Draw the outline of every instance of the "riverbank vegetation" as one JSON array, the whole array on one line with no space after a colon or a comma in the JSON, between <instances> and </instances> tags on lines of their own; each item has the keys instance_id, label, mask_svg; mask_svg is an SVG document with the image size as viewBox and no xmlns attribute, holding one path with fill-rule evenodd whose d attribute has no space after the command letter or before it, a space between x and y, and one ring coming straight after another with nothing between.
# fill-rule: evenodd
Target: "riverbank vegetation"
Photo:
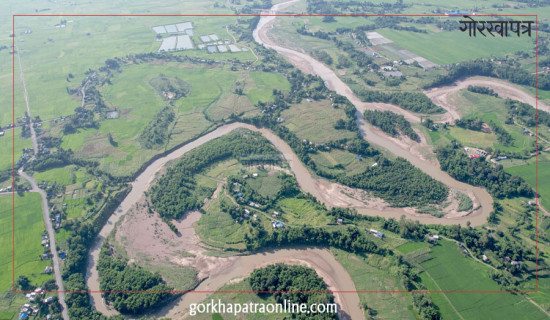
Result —
<instances>
[{"instance_id":1,"label":"riverbank vegetation","mask_svg":"<svg viewBox=\"0 0 550 320\"><path fill-rule=\"evenodd\" d=\"M447 172L454 178L472 185L482 186L486 188L491 195L498 198L509 198L522 196L527 197L533 196L532 188L520 177L510 175L505 172L502 167L498 165L494 166L485 160L485 157L473 158L469 158L461 149L450 147L440 148L436 151L437 157L442 169Z\"/></svg>"},{"instance_id":2,"label":"riverbank vegetation","mask_svg":"<svg viewBox=\"0 0 550 320\"><path fill-rule=\"evenodd\" d=\"M366 110L364 114L364 118L370 123L375 126L379 128L386 133L392 136L396 136L400 134L407 136L411 139L418 142L420 138L416 132L412 128L410 123L401 115L399 115L391 111Z\"/></svg>"},{"instance_id":3,"label":"riverbank vegetation","mask_svg":"<svg viewBox=\"0 0 550 320\"><path fill-rule=\"evenodd\" d=\"M153 274L133 264L128 264L128 261L118 257L106 242L101 251L97 267L100 278L100 289L107 292L104 295L107 302L112 304L115 309L120 312L126 314L140 314L146 311L160 306L170 298L172 289L166 285L161 277L159 273Z\"/></svg>"},{"instance_id":4,"label":"riverbank vegetation","mask_svg":"<svg viewBox=\"0 0 550 320\"><path fill-rule=\"evenodd\" d=\"M310 268L302 266L291 266L280 263L261 268L255 269L247 279L251 288L255 291L259 292L258 295L264 298L273 297L277 303L284 304L285 301L291 301L291 303L305 304L309 305L316 304L327 304L334 303L334 296L328 292L327 285L324 283L322 278L317 275L316 271ZM325 313L327 314L315 314L307 316L308 319L336 319L336 314ZM303 314L292 314L292 318L301 319L307 317ZM260 292L272 291L273 293L262 293Z\"/></svg>"}]
</instances>

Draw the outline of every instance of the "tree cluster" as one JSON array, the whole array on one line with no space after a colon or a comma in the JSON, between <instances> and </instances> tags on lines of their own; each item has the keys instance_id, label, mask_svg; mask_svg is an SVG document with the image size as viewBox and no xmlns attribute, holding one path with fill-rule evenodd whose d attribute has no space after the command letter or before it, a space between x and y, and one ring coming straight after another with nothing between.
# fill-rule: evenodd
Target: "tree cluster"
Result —
<instances>
[{"instance_id":1,"label":"tree cluster","mask_svg":"<svg viewBox=\"0 0 550 320\"><path fill-rule=\"evenodd\" d=\"M464 119L456 119L455 124L459 127L470 130L477 131L481 131L481 130L483 126L483 122L481 118L475 117L476 118Z\"/></svg>"},{"instance_id":2,"label":"tree cluster","mask_svg":"<svg viewBox=\"0 0 550 320\"><path fill-rule=\"evenodd\" d=\"M497 65L489 61L481 59L471 61L457 64L452 66L446 75L440 75L425 87L425 89L452 84L457 80L467 77L476 76L486 76L504 79L516 84L525 85L535 87L536 83L536 76L517 66L508 64L501 65ZM539 75L538 84L539 89L550 90L550 77L544 74Z\"/></svg>"},{"instance_id":3,"label":"tree cluster","mask_svg":"<svg viewBox=\"0 0 550 320\"><path fill-rule=\"evenodd\" d=\"M364 233L359 231L356 227L349 227L343 230L330 230L308 226L300 226L298 227L287 227L280 229L276 229L271 233L267 233L262 237L252 237L245 234L245 243L248 250L256 250L260 248L271 247L278 247L292 245L305 245L328 246L339 248L343 250L356 253L360 252L367 253L386 254L387 250L379 247L372 241L367 238Z\"/></svg>"},{"instance_id":4,"label":"tree cluster","mask_svg":"<svg viewBox=\"0 0 550 320\"><path fill-rule=\"evenodd\" d=\"M404 116L395 113L391 111L366 110L364 114L364 118L373 125L380 128L383 131L392 136L396 136L400 134L400 133L405 135L415 141L419 141L421 139L417 134L412 128L410 122L407 121Z\"/></svg>"},{"instance_id":5,"label":"tree cluster","mask_svg":"<svg viewBox=\"0 0 550 320\"><path fill-rule=\"evenodd\" d=\"M375 196L380 197L386 200L394 206L418 206L431 203L439 203L447 198L448 194L448 189L445 185L429 176L402 158L398 158L391 161L380 156L376 166L369 168L362 173L349 176L341 176L337 178L339 182L351 187L365 189L373 192Z\"/></svg>"},{"instance_id":6,"label":"tree cluster","mask_svg":"<svg viewBox=\"0 0 550 320\"><path fill-rule=\"evenodd\" d=\"M334 302L334 296L328 292L326 285L313 269L302 266L291 266L280 263L257 269L255 269L247 279L253 291L257 291L259 296L264 297L274 296L276 302L283 304L286 300L292 303L307 304L328 304ZM306 314L292 314L292 319L336 319L336 314ZM260 293L262 292L274 292L272 293Z\"/></svg>"},{"instance_id":7,"label":"tree cluster","mask_svg":"<svg viewBox=\"0 0 550 320\"><path fill-rule=\"evenodd\" d=\"M150 149L157 148L165 145L169 138L170 132L169 128L171 123L175 120L175 113L172 107L166 106L158 112L154 117L147 125L140 134L139 138L141 143L145 148Z\"/></svg>"},{"instance_id":8,"label":"tree cluster","mask_svg":"<svg viewBox=\"0 0 550 320\"><path fill-rule=\"evenodd\" d=\"M522 178L505 173L501 165L493 166L486 161L485 157L473 158L469 158L461 149L450 147L440 148L436 150L437 157L442 169L447 172L454 178L458 180L472 185L485 187L490 194L498 198L510 198L519 196L532 197L533 193L531 188Z\"/></svg>"},{"instance_id":9,"label":"tree cluster","mask_svg":"<svg viewBox=\"0 0 550 320\"><path fill-rule=\"evenodd\" d=\"M166 301L171 295L172 288L168 287L158 273L153 274L116 256L107 246L104 246L101 251L97 267L101 280L100 285L100 289L108 292L104 293L106 301L111 302L116 310L122 313L139 314L159 306Z\"/></svg>"},{"instance_id":10,"label":"tree cluster","mask_svg":"<svg viewBox=\"0 0 550 320\"><path fill-rule=\"evenodd\" d=\"M492 89L487 87L479 86L475 86L469 85L467 88L468 91L476 93L488 95L496 97L498 97L498 94Z\"/></svg>"},{"instance_id":11,"label":"tree cluster","mask_svg":"<svg viewBox=\"0 0 550 320\"><path fill-rule=\"evenodd\" d=\"M378 102L394 104L406 110L421 113L432 114L441 113L445 111L444 109L434 104L425 94L417 92L395 92L389 93L378 91L361 90L358 95L363 102Z\"/></svg>"}]
</instances>

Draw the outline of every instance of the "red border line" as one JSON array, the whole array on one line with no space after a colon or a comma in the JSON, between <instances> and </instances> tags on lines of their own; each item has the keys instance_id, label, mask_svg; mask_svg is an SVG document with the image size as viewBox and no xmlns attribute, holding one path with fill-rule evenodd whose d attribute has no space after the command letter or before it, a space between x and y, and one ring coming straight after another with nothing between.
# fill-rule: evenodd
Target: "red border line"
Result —
<instances>
[{"instance_id":1,"label":"red border line","mask_svg":"<svg viewBox=\"0 0 550 320\"><path fill-rule=\"evenodd\" d=\"M535 243L536 247L535 252L535 290L517 291L492 291L446 290L440 291L420 290L406 291L400 290L378 291L377 290L371 291L199 291L195 290L183 291L66 291L40 291L43 293L173 293L177 294L194 293L311 293L520 293L538 293L538 214L539 210L538 183L538 26L539 20L538 15L476 15L471 17L536 17L535 40L535 51L536 55L535 76L535 116L536 120L535 135L535 171L536 175L535 190L536 194L535 201L536 205L535 212L536 227L535 234ZM324 15L318 14L311 15L301 14L242 14L238 15L220 14L161 14L157 15L137 14L102 14L70 14L66 15L60 14L45 15L37 14L17 14L12 16L12 27L13 31L12 46L12 113L12 119L14 127L15 125L15 17L260 17L264 16L283 17L324 17L328 16L339 17L382 17L386 16L397 17L437 17L458 18L463 16L445 15L412 14L366 15L355 14L347 15L332 15L328 14ZM13 165L13 170L12 174L13 180L12 186L13 202L13 217L12 242L13 246L12 263L12 288L14 293L31 293L35 291L19 291L15 290L15 127L12 131L13 153L12 157Z\"/></svg>"}]
</instances>

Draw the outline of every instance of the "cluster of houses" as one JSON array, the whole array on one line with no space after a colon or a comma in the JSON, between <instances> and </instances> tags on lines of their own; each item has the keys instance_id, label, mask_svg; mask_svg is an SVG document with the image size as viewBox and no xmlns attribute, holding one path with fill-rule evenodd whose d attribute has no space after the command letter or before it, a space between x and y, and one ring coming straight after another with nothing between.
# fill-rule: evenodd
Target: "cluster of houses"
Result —
<instances>
[{"instance_id":1,"label":"cluster of houses","mask_svg":"<svg viewBox=\"0 0 550 320\"><path fill-rule=\"evenodd\" d=\"M21 307L20 311L18 320L19 319L20 320L28 319L30 315L34 315L38 314L39 310L40 310L38 306L36 305L25 304Z\"/></svg>"},{"instance_id":2,"label":"cluster of houses","mask_svg":"<svg viewBox=\"0 0 550 320\"><path fill-rule=\"evenodd\" d=\"M27 303L21 307L18 319L23 320L28 319L31 315L35 315L39 313L40 307L37 305ZM26 297L30 303L35 302L36 299L45 295L44 291L40 286L32 292L26 294ZM47 305L53 302L56 298L55 296L51 296L43 300L43 304ZM49 313L46 317L48 320L52 318Z\"/></svg>"}]
</instances>

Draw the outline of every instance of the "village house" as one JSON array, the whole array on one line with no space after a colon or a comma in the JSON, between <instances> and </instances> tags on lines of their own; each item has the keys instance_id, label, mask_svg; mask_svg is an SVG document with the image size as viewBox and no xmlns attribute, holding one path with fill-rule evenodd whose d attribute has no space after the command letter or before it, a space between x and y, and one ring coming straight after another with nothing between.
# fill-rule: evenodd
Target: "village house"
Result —
<instances>
[{"instance_id":1,"label":"village house","mask_svg":"<svg viewBox=\"0 0 550 320\"><path fill-rule=\"evenodd\" d=\"M272 223L273 228L283 228L284 226L285 225L281 222L273 220Z\"/></svg>"},{"instance_id":2,"label":"village house","mask_svg":"<svg viewBox=\"0 0 550 320\"><path fill-rule=\"evenodd\" d=\"M383 236L383 233L378 231L374 229L370 229L369 232L373 234L375 236L379 238L383 238L384 234Z\"/></svg>"}]
</instances>

